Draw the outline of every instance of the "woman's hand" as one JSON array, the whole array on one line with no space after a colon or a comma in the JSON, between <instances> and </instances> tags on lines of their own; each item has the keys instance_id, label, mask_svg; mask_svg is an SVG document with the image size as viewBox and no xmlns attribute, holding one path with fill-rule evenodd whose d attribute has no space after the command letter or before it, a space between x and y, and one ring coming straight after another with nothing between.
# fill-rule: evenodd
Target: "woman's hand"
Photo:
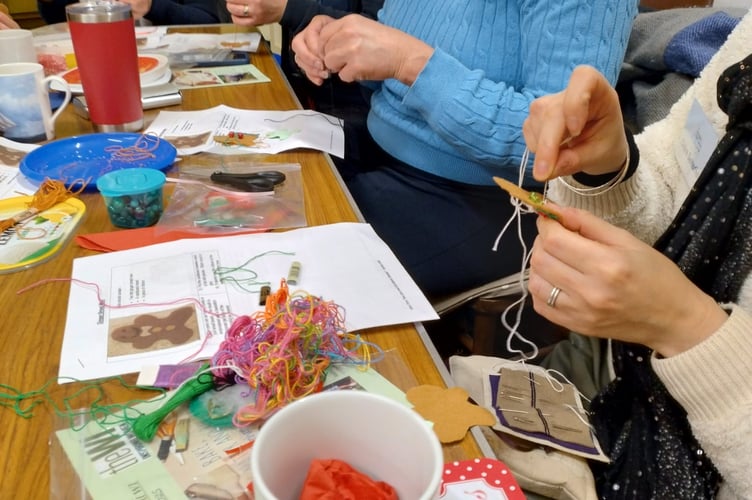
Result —
<instances>
[{"instance_id":1,"label":"woman's hand","mask_svg":"<svg viewBox=\"0 0 752 500\"><path fill-rule=\"evenodd\" d=\"M151 9L152 4L152 0L120 0L123 2L131 5L132 17L136 20L143 18Z\"/></svg>"},{"instance_id":2,"label":"woman's hand","mask_svg":"<svg viewBox=\"0 0 752 500\"><path fill-rule=\"evenodd\" d=\"M319 15L313 18L309 23L306 28L296 35L291 42L291 48L295 54L295 62L306 75L308 79L317 85L321 85L330 75L324 62L324 45L322 41L321 34L322 29L327 25L336 21L335 19L329 16Z\"/></svg>"},{"instance_id":3,"label":"woman's hand","mask_svg":"<svg viewBox=\"0 0 752 500\"><path fill-rule=\"evenodd\" d=\"M687 350L714 333L728 317L714 300L691 283L675 264L662 254L624 230L611 225L587 212L571 208L557 208L561 213L565 225L543 217L538 218L539 235L535 242L531 259L529 287L536 311L551 321L584 335L608 338L646 345L664 356L670 356ZM561 289L553 305L548 304L554 286Z\"/></svg>"},{"instance_id":4,"label":"woman's hand","mask_svg":"<svg viewBox=\"0 0 752 500\"><path fill-rule=\"evenodd\" d=\"M581 172L595 175L618 171L623 165L628 153L628 148L618 96L607 80L594 68L587 66L579 66L573 71L567 88L561 92L536 99L530 106L530 113L523 125L523 133L529 149L535 153L533 172L535 178L542 181L555 177Z\"/></svg>"},{"instance_id":5,"label":"woman's hand","mask_svg":"<svg viewBox=\"0 0 752 500\"><path fill-rule=\"evenodd\" d=\"M287 0L226 0L226 7L231 16L234 24L244 26L257 26L267 24L275 23L280 21L287 5Z\"/></svg>"},{"instance_id":6,"label":"woman's hand","mask_svg":"<svg viewBox=\"0 0 752 500\"><path fill-rule=\"evenodd\" d=\"M408 85L412 84L433 53L433 48L416 38L396 29L389 27L360 15L347 15L340 19L317 22L319 15L293 40L292 47L296 54L296 61L314 83L320 84L330 73L338 73L341 80L348 82L366 80L382 80L394 78Z\"/></svg>"},{"instance_id":7,"label":"woman's hand","mask_svg":"<svg viewBox=\"0 0 752 500\"><path fill-rule=\"evenodd\" d=\"M0 10L0 29L19 29L20 27L10 16L7 12L7 10Z\"/></svg>"}]
</instances>

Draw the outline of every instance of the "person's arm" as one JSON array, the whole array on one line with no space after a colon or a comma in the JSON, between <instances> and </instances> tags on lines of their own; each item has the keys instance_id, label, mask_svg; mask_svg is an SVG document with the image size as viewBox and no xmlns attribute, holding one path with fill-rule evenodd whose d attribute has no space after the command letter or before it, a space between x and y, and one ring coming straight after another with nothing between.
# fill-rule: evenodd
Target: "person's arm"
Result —
<instances>
[{"instance_id":1,"label":"person's arm","mask_svg":"<svg viewBox=\"0 0 752 500\"><path fill-rule=\"evenodd\" d=\"M724 481L718 498L748 498L752 487L752 476L748 473L752 465L752 453L748 436L752 436L752 384L748 383L752 376L752 315L737 306L729 307L730 316L721 329L704 342L680 355L662 359L652 358L653 368L671 394L686 411L693 433L723 477Z\"/></svg>"},{"instance_id":2,"label":"person's arm","mask_svg":"<svg viewBox=\"0 0 752 500\"><path fill-rule=\"evenodd\" d=\"M305 72L306 76L315 84L320 85L333 73L337 73L340 79L346 82L374 80L396 79L407 85L413 82L433 52L433 48L421 40L397 29L359 15L349 15L337 20L327 16L316 16L303 31L292 42L296 61Z\"/></svg>"},{"instance_id":3,"label":"person's arm","mask_svg":"<svg viewBox=\"0 0 752 500\"><path fill-rule=\"evenodd\" d=\"M716 140L723 136L729 118L717 105L717 83L719 75L729 66L746 56L752 43L752 14L747 14L685 94L674 104L665 118L649 126L634 139L640 152L640 165L632 178L607 193L594 197L585 197L576 194L559 182L550 182L548 192L550 197L558 203L585 209L620 227L624 227L648 243L653 243L668 225L684 199L688 189L675 149L685 131L688 116L693 107L699 105L718 137L706 140ZM541 158L536 153L536 163Z\"/></svg>"},{"instance_id":4,"label":"person's arm","mask_svg":"<svg viewBox=\"0 0 752 500\"><path fill-rule=\"evenodd\" d=\"M728 317L714 299L699 288L668 257L622 228L616 227L588 212L568 207L558 207L560 217L556 220L540 216L537 221L538 233L530 259L529 290L535 310L552 322L572 331L585 335L644 345L665 357L677 355L691 349L715 333ZM554 287L560 289L554 303L550 298Z\"/></svg>"},{"instance_id":5,"label":"person's arm","mask_svg":"<svg viewBox=\"0 0 752 500\"><path fill-rule=\"evenodd\" d=\"M588 65L576 67L565 90L536 99L530 106L530 113L523 125L523 133L528 146L535 156L533 167L534 176L541 181L549 180L547 194L550 199L562 205L584 209L618 226L626 228L643 240L652 243L660 236L672 216L681 174L673 152L660 157L659 162L649 149L646 155L638 148L636 140L630 141L626 133L618 96L612 86L600 72ZM591 179L605 178L604 182L621 181L595 196L581 195L568 188L567 184L580 188L599 186L598 182L585 185L578 182L582 173L590 174ZM680 139L681 127L673 128L663 128L655 138L662 147L670 147ZM621 171L626 168L624 179L618 179Z\"/></svg>"},{"instance_id":6,"label":"person's arm","mask_svg":"<svg viewBox=\"0 0 752 500\"><path fill-rule=\"evenodd\" d=\"M156 25L183 24L213 24L221 22L218 9L220 4L215 0L183 0L179 2L172 0L152 0L149 10L142 16Z\"/></svg>"},{"instance_id":7,"label":"person's arm","mask_svg":"<svg viewBox=\"0 0 752 500\"><path fill-rule=\"evenodd\" d=\"M747 383L752 373L752 316L752 280L747 278L739 295L739 306L720 306L704 298L655 250L586 213L561 210L569 230L552 221L540 220L541 232L531 260L530 289L539 312L550 319L595 336L607 336L648 345L664 356L651 359L653 369L686 413L696 437L725 480L718 498L745 498L752 489L748 472L752 464L749 444L752 391ZM727 118L717 107L716 83L721 72L748 53L752 15L746 17L685 96L676 103L667 118L654 124L636 138L641 150L641 162L633 177L604 194L593 197L579 196L551 181L549 194L558 201L603 214L652 243L666 226L684 197L678 186L683 182L673 148L684 128L690 107L697 101L718 133L724 131ZM600 162L607 164L602 170L614 172L620 159L606 155L597 162L587 163L586 158L601 148L587 149L587 144L609 141L622 143L620 113L598 113L589 106L566 106L562 103L590 102L599 96L612 99L612 93L591 90L570 96L545 98L524 131L541 155L535 159L554 165L553 176L565 175ZM546 303L554 284L561 289L554 307ZM577 273L567 278L559 264L566 260ZM620 275L626 282L604 287L604 280L617 280ZM567 146L560 145L559 137L576 136ZM606 311L601 307L623 307L622 312ZM601 271L587 272L589 266L603 266ZM625 264L637 258L640 264ZM644 308L632 301L644 301Z\"/></svg>"},{"instance_id":8,"label":"person's arm","mask_svg":"<svg viewBox=\"0 0 752 500\"><path fill-rule=\"evenodd\" d=\"M748 437L752 426L749 416L752 409L752 387L748 382L752 373L752 317L742 308L721 306L692 283L670 259L624 230L615 227L585 211L560 207L560 222L538 217L539 234L533 249L528 286L536 311L549 320L585 335L645 345L654 350L652 366L671 394L687 413L694 435L724 479L724 488L737 494L718 498L746 498L745 494L752 490L752 482L748 473L752 463ZM740 300L749 308L752 286L748 277ZM552 303L550 299L554 287L560 290Z\"/></svg>"},{"instance_id":9,"label":"person's arm","mask_svg":"<svg viewBox=\"0 0 752 500\"><path fill-rule=\"evenodd\" d=\"M519 131L527 115L530 104L536 97L563 89L573 68L580 63L593 65L608 77L609 81L615 82L626 48L632 22L637 10L635 1L586 2L569 0L545 0L535 2L521 14L520 46L504 52L502 47L494 47L495 51L486 53L484 57L496 58L504 64L516 64L522 66L522 78L517 82L489 80L485 73L464 65L445 50L437 49L418 78L405 93L402 103L424 118L430 127L462 155L490 165L499 165L499 158L505 158L508 164L518 165L525 146ZM400 16L398 9L393 9L393 16ZM398 18L394 20L399 28Z\"/></svg>"},{"instance_id":10,"label":"person's arm","mask_svg":"<svg viewBox=\"0 0 752 500\"><path fill-rule=\"evenodd\" d=\"M227 10L231 15L234 23L245 26L255 26L272 23L279 23L287 39L292 39L297 33L305 28L316 15L324 15L337 19L349 14L356 13L372 19L376 19L377 13L383 4L383 0L349 0L345 2L334 2L334 6L325 0L321 1L315 0L226 0Z\"/></svg>"},{"instance_id":11,"label":"person's arm","mask_svg":"<svg viewBox=\"0 0 752 500\"><path fill-rule=\"evenodd\" d=\"M13 20L4 4L0 4L0 29L18 29L21 27Z\"/></svg>"}]
</instances>

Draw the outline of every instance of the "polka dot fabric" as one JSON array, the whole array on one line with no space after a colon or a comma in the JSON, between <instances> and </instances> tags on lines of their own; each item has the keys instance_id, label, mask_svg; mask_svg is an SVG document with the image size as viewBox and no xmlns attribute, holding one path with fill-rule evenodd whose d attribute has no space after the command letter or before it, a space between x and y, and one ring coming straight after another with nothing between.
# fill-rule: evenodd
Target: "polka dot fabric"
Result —
<instances>
[{"instance_id":1,"label":"polka dot fabric","mask_svg":"<svg viewBox=\"0 0 752 500\"><path fill-rule=\"evenodd\" d=\"M497 499L522 500L526 498L509 468L499 460L487 458L478 458L471 460L450 462L445 464L439 498L445 500L488 500Z\"/></svg>"}]
</instances>

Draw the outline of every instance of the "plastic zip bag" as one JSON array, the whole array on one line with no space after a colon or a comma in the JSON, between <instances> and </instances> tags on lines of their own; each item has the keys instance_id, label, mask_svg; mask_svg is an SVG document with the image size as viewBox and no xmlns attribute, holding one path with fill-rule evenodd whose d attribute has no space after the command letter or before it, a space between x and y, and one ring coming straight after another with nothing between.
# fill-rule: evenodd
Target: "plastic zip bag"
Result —
<instances>
[{"instance_id":1,"label":"plastic zip bag","mask_svg":"<svg viewBox=\"0 0 752 500\"><path fill-rule=\"evenodd\" d=\"M266 231L274 229L303 227L307 226L300 164L259 164L237 163L216 168L186 168L176 181L175 187L162 216L156 226L157 232L186 231L198 234L223 234L246 233L250 231ZM272 172L283 174L284 182L273 187L273 191L251 192L239 190L236 185L219 184L210 180L213 172L236 174L253 174Z\"/></svg>"}]
</instances>

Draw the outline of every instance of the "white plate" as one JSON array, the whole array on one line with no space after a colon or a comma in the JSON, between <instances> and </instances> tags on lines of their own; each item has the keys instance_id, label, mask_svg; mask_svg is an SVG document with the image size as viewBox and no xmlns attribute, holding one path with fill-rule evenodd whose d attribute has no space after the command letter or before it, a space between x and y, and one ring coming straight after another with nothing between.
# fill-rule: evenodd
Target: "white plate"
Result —
<instances>
[{"instance_id":1,"label":"white plate","mask_svg":"<svg viewBox=\"0 0 752 500\"><path fill-rule=\"evenodd\" d=\"M171 78L171 70L168 64L168 58L160 54L149 54L147 55L139 55L139 58L149 58L157 60L157 65L147 71L140 74L141 89L148 88L169 82ZM83 86L79 83L69 83L69 87L74 94L83 94ZM53 81L50 86L54 90L62 91L63 89L59 83ZM77 68L72 68L58 75L67 80L64 76L77 70Z\"/></svg>"}]
</instances>

